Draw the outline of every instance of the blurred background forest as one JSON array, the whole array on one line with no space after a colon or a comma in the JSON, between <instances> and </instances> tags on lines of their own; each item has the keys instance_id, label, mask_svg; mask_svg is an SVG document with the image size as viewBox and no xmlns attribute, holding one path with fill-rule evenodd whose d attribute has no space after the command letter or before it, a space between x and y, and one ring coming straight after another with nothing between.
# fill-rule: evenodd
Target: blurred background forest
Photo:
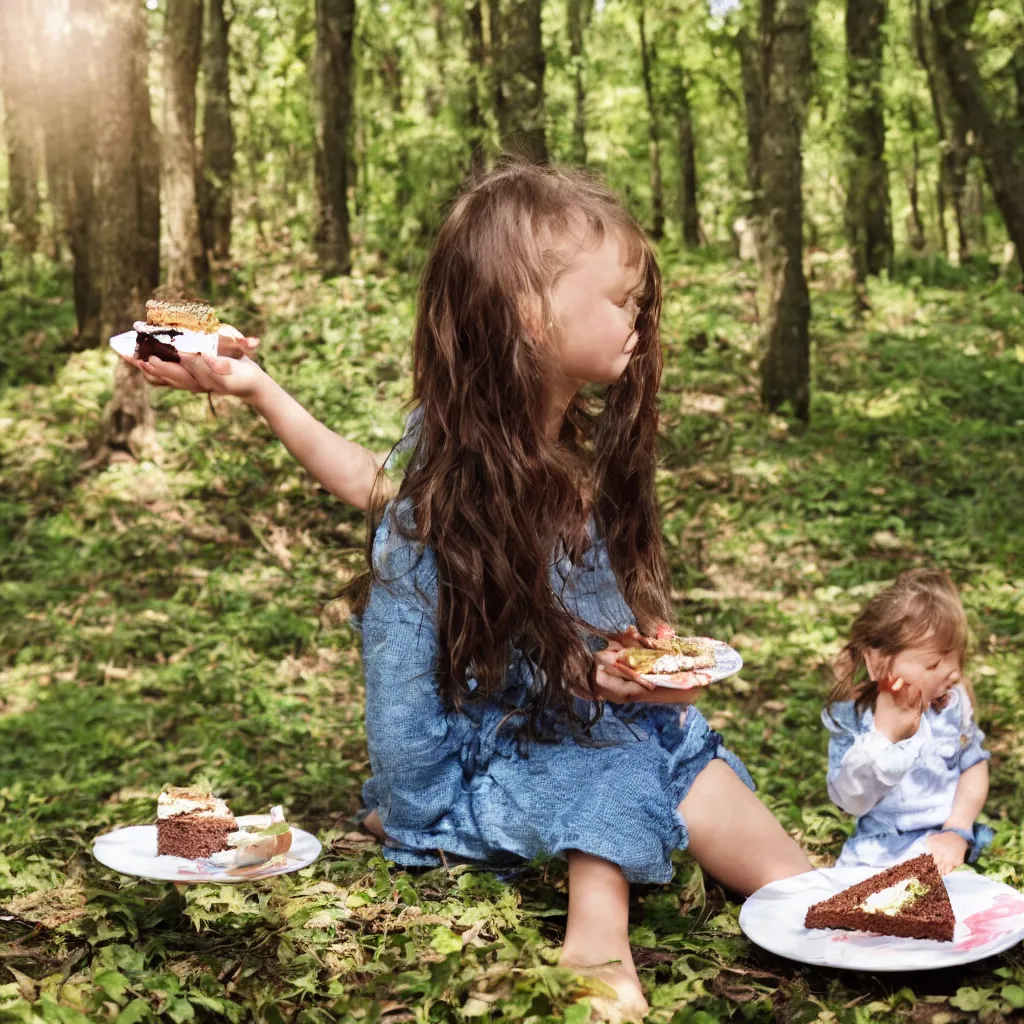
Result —
<instances>
[{"instance_id":1,"label":"blurred background forest","mask_svg":"<svg viewBox=\"0 0 1024 1024\"><path fill-rule=\"evenodd\" d=\"M679 626L728 639L745 655L744 673L708 693L702 710L750 765L764 799L819 864L830 864L852 824L827 801L821 708L830 664L858 607L903 567L944 566L961 586L973 633L968 665L994 762L987 819L997 837L980 870L1023 887L1024 592L1021 443L1024 432L1024 3L1020 0L24 0L0 0L2 130L0 265L0 1021L227 1021L586 1020L588 988L555 964L566 897L562 865L530 867L509 881L478 871L397 872L353 827L366 765L358 643L339 592L362 565L363 521L303 475L262 422L237 402L152 390L106 346L157 290L209 298L224 320L261 339L266 369L329 426L383 454L401 434L417 273L452 195L502 155L588 167L619 192L658 246L665 283L661 495ZM1024 959L1019 950L956 972L880 978L813 970L760 953L739 935L736 906L682 855L673 885L634 893L633 946L656 1021L1015 1021L1024 1007ZM326 845L315 866L264 886L174 888L109 873L90 859L91 838L114 825L150 820L158 790L202 772L241 814L279 802Z\"/></svg>"}]
</instances>

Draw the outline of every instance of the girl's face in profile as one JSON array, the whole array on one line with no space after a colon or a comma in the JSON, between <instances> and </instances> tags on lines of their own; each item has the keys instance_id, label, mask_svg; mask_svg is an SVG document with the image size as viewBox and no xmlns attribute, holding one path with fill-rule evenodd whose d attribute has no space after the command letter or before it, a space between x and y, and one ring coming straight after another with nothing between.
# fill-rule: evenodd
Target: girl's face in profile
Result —
<instances>
[{"instance_id":1,"label":"girl's face in profile","mask_svg":"<svg viewBox=\"0 0 1024 1024\"><path fill-rule=\"evenodd\" d=\"M873 679L881 681L901 678L919 691L926 706L943 700L960 679L961 665L958 653L954 651L941 651L933 641L926 639L899 652L887 669L885 659L879 651L869 650L865 655L868 669Z\"/></svg>"},{"instance_id":2,"label":"girl's face in profile","mask_svg":"<svg viewBox=\"0 0 1024 1024\"><path fill-rule=\"evenodd\" d=\"M639 311L637 301L642 282L640 268L625 263L624 248L616 237L608 233L599 245L582 249L568 269L558 280L552 290L552 300L557 329L559 368L566 380L580 383L612 384L624 373L638 341L635 325Z\"/></svg>"}]
</instances>

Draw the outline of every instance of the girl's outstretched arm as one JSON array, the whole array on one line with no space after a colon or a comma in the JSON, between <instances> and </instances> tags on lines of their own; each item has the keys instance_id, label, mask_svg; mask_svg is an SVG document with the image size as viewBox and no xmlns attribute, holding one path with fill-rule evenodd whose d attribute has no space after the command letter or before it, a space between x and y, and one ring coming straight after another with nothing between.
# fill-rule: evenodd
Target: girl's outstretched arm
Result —
<instances>
[{"instance_id":1,"label":"girl's outstretched arm","mask_svg":"<svg viewBox=\"0 0 1024 1024\"><path fill-rule=\"evenodd\" d=\"M245 353L254 350L256 344L225 325L221 330L221 352L241 353L237 359L222 355L212 358L183 355L180 365L153 357L147 362L134 359L127 360L143 372L150 384L202 393L226 394L241 398L261 414L288 449L324 488L341 500L362 510L367 509L380 466L374 455L365 448L338 435L310 414Z\"/></svg>"},{"instance_id":2,"label":"girl's outstretched arm","mask_svg":"<svg viewBox=\"0 0 1024 1024\"><path fill-rule=\"evenodd\" d=\"M365 447L342 437L315 418L293 397L267 375L266 381L249 402L264 418L289 451L317 480L328 491L341 500L362 510L367 510L380 466L375 456Z\"/></svg>"}]
</instances>

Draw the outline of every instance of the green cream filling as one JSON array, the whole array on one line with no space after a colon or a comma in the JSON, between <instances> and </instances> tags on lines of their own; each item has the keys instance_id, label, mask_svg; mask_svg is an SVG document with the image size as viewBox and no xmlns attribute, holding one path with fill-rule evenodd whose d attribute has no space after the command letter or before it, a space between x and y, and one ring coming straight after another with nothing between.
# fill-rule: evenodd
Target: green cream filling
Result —
<instances>
[{"instance_id":1,"label":"green cream filling","mask_svg":"<svg viewBox=\"0 0 1024 1024\"><path fill-rule=\"evenodd\" d=\"M870 895L857 908L867 913L879 913L889 916L894 916L910 907L922 896L930 891L930 886L926 885L915 878L909 878Z\"/></svg>"}]
</instances>

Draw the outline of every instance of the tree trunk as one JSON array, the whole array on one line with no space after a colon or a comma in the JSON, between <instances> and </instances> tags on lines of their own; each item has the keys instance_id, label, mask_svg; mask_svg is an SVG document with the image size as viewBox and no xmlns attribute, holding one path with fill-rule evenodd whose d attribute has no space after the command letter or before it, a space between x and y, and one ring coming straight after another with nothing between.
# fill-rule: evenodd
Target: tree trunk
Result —
<instances>
[{"instance_id":1,"label":"tree trunk","mask_svg":"<svg viewBox=\"0 0 1024 1024\"><path fill-rule=\"evenodd\" d=\"M99 331L101 339L128 329L140 317L146 300L159 281L159 161L153 159L154 141L146 73L149 59L141 6L134 0L103 0L102 35L97 53L96 115L93 127L96 146L96 183L92 256L99 296ZM152 444L154 421L143 376L119 360L113 397L104 412L103 442L111 448L125 448L139 456Z\"/></svg>"},{"instance_id":2,"label":"tree trunk","mask_svg":"<svg viewBox=\"0 0 1024 1024\"><path fill-rule=\"evenodd\" d=\"M322 272L327 276L347 274L351 271L351 243L348 205L349 133L352 116L353 40L355 28L355 0L316 0L316 73L318 108L317 124L319 173L319 224L315 238Z\"/></svg>"},{"instance_id":3,"label":"tree trunk","mask_svg":"<svg viewBox=\"0 0 1024 1024\"><path fill-rule=\"evenodd\" d=\"M912 158L910 167L907 172L907 184L910 207L910 216L908 226L908 233L911 246L915 251L922 251L926 244L925 230L920 211L920 148L918 136L919 124L917 113L913 98L908 101L907 113L912 143ZM944 237L944 225L942 225L942 232Z\"/></svg>"},{"instance_id":4,"label":"tree trunk","mask_svg":"<svg viewBox=\"0 0 1024 1024\"><path fill-rule=\"evenodd\" d=\"M570 59L573 67L575 100L575 109L573 129L572 162L578 166L585 166L587 159L586 136L586 96L584 70L585 65L584 32L590 21L593 8L593 0L568 0L567 9L567 24L570 46Z\"/></svg>"},{"instance_id":5,"label":"tree trunk","mask_svg":"<svg viewBox=\"0 0 1024 1024\"><path fill-rule=\"evenodd\" d=\"M225 0L208 0L206 42L204 57L204 97L202 175L200 181L200 226L205 251L218 260L226 260L230 257L232 222L232 185L235 139L231 113L229 66L230 60L229 32L231 23L225 13Z\"/></svg>"},{"instance_id":6,"label":"tree trunk","mask_svg":"<svg viewBox=\"0 0 1024 1024\"><path fill-rule=\"evenodd\" d=\"M809 375L809 334L810 300L803 268L802 165L801 144L811 63L811 40L809 0L762 0L760 63L763 104L763 118L759 149L761 184L759 240L763 305L762 327L761 398L767 408L774 411L789 403L798 419L809 419L810 392Z\"/></svg>"},{"instance_id":7,"label":"tree trunk","mask_svg":"<svg viewBox=\"0 0 1024 1024\"><path fill-rule=\"evenodd\" d=\"M478 181L482 176L486 167L484 144L486 126L481 104L486 78L486 57L481 0L471 0L466 9L465 33L469 62L469 103L467 119L469 127L470 171L471 180Z\"/></svg>"},{"instance_id":8,"label":"tree trunk","mask_svg":"<svg viewBox=\"0 0 1024 1024\"><path fill-rule=\"evenodd\" d=\"M82 350L96 346L100 338L100 297L95 276L93 234L95 210L94 176L96 155L92 121L100 99L97 83L99 49L101 41L101 26L95 0L71 0L69 7L69 41L67 49L66 81L74 86L65 90L61 122L62 147L67 164L66 229L73 262L73 287L78 331L74 347Z\"/></svg>"},{"instance_id":9,"label":"tree trunk","mask_svg":"<svg viewBox=\"0 0 1024 1024\"><path fill-rule=\"evenodd\" d=\"M185 294L208 290L209 275L205 249L200 232L197 191L196 114L196 87L202 51L203 0L168 0L165 25L164 82L166 109L163 138L163 167L168 233L167 287L171 292Z\"/></svg>"},{"instance_id":10,"label":"tree trunk","mask_svg":"<svg viewBox=\"0 0 1024 1024\"><path fill-rule=\"evenodd\" d=\"M978 140L978 147L989 183L1021 265L1024 270L1024 165L1018 158L1024 150L1024 135L1012 119L998 120L994 115L972 51L970 32L978 0L931 0L930 13L938 55L946 71L953 95Z\"/></svg>"},{"instance_id":11,"label":"tree trunk","mask_svg":"<svg viewBox=\"0 0 1024 1024\"><path fill-rule=\"evenodd\" d=\"M1014 55L1013 70L1016 95L1016 119L1018 130L1024 138L1024 41L1018 44ZM1023 152L1020 159L1024 159Z\"/></svg>"},{"instance_id":12,"label":"tree trunk","mask_svg":"<svg viewBox=\"0 0 1024 1024\"><path fill-rule=\"evenodd\" d=\"M38 129L38 113L33 102L34 89L32 31L32 13L26 0L0 0L0 90L3 94L5 114L4 134L8 157L8 193L7 213L15 231L15 243L24 253L36 252L39 239L39 178L41 150Z\"/></svg>"},{"instance_id":13,"label":"tree trunk","mask_svg":"<svg viewBox=\"0 0 1024 1024\"><path fill-rule=\"evenodd\" d=\"M736 45L739 52L744 101L747 142L746 164L748 193L750 197L748 211L749 226L757 240L760 217L761 183L761 142L764 130L765 97L762 67L761 40L752 38L745 26L741 26L736 38Z\"/></svg>"},{"instance_id":14,"label":"tree trunk","mask_svg":"<svg viewBox=\"0 0 1024 1024\"><path fill-rule=\"evenodd\" d=\"M971 155L967 122L962 110L953 96L946 69L936 53L934 32L930 22L922 16L921 0L914 0L913 23L916 50L919 62L925 71L940 143L940 156L938 194L943 250L948 257L949 252L944 213L948 201L952 206L957 228L958 258L962 265L969 257L969 237L966 204L967 173Z\"/></svg>"},{"instance_id":15,"label":"tree trunk","mask_svg":"<svg viewBox=\"0 0 1024 1024\"><path fill-rule=\"evenodd\" d=\"M857 286L863 286L869 275L877 275L892 265L893 251L890 200L885 152L884 96L882 90L883 42L882 30L885 16L885 0L846 0L846 35L848 110L848 185L846 211L847 232Z\"/></svg>"},{"instance_id":16,"label":"tree trunk","mask_svg":"<svg viewBox=\"0 0 1024 1024\"><path fill-rule=\"evenodd\" d=\"M660 136L657 105L654 93L651 73L652 59L651 49L648 45L646 35L646 5L642 0L638 17L641 51L641 67L648 112L649 166L651 194L651 237L658 241L664 236L664 207L660 157Z\"/></svg>"},{"instance_id":17,"label":"tree trunk","mask_svg":"<svg viewBox=\"0 0 1024 1024\"><path fill-rule=\"evenodd\" d=\"M546 163L548 159L545 129L544 83L546 64L541 31L542 0L490 0L493 51L495 67L496 106L503 149L535 163Z\"/></svg>"},{"instance_id":18,"label":"tree trunk","mask_svg":"<svg viewBox=\"0 0 1024 1024\"><path fill-rule=\"evenodd\" d=\"M679 212L684 243L691 248L700 246L700 227L698 205L695 143L692 112L686 72L681 67L676 67L678 158L680 173Z\"/></svg>"}]
</instances>

